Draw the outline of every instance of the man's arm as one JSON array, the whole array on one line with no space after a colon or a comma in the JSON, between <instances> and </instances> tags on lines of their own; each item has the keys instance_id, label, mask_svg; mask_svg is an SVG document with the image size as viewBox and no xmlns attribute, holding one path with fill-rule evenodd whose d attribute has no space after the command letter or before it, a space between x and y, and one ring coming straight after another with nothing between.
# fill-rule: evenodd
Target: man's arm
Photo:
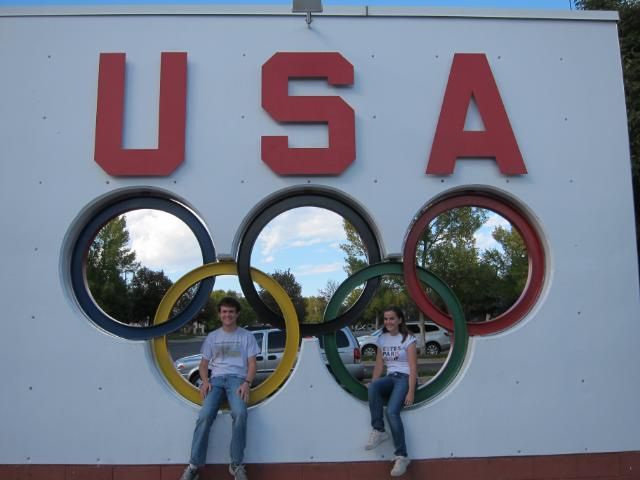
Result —
<instances>
[{"instance_id":1,"label":"man's arm","mask_svg":"<svg viewBox=\"0 0 640 480\"><path fill-rule=\"evenodd\" d=\"M251 384L255 378L257 369L257 364L255 356L250 356L247 360L247 364L248 370L246 379L238 389L238 394L245 403L248 403L249 399L249 393Z\"/></svg>"}]
</instances>

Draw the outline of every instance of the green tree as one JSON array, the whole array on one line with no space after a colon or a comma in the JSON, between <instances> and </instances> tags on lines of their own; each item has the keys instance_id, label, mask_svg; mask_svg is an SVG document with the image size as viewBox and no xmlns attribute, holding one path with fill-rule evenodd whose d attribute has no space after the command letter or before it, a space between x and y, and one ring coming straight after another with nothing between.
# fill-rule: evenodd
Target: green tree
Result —
<instances>
[{"instance_id":1,"label":"green tree","mask_svg":"<svg viewBox=\"0 0 640 480\"><path fill-rule=\"evenodd\" d=\"M368 265L368 253L364 244L360 236L354 227L345 219L343 219L343 226L346 238L346 242L339 245L340 249L344 251L346 255L345 260L346 263L345 270L348 275L352 275ZM376 294L355 324L365 324L372 323L377 326L381 320L382 309L391 303L383 304L388 301L395 304L391 299L397 290L397 281L389 277L382 277L380 281ZM354 289L348 296L340 310L342 312L355 303L362 293L363 285ZM327 297L327 303L335 290Z\"/></svg>"},{"instance_id":2,"label":"green tree","mask_svg":"<svg viewBox=\"0 0 640 480\"><path fill-rule=\"evenodd\" d=\"M640 253L640 107L640 95L640 0L575 0L576 8L587 10L618 10L620 19L618 25L619 39L620 43L626 100L632 169L632 178L636 217L636 235L638 252Z\"/></svg>"},{"instance_id":3,"label":"green tree","mask_svg":"<svg viewBox=\"0 0 640 480\"><path fill-rule=\"evenodd\" d=\"M347 264L345 268L346 273L350 275L367 266L367 251L363 241L353 225L345 219L343 219L343 227L346 237L346 242L339 245L339 248L344 251L346 255L345 260Z\"/></svg>"},{"instance_id":4,"label":"green tree","mask_svg":"<svg viewBox=\"0 0 640 480\"><path fill-rule=\"evenodd\" d=\"M134 252L127 246L129 241L129 233L126 228L126 220L124 216L120 216L108 222L98 233L94 239L88 251L86 272L89 289L96 303L108 314L119 321L127 323L133 320L131 306L126 279L126 275L134 275L139 266Z\"/></svg>"},{"instance_id":5,"label":"green tree","mask_svg":"<svg viewBox=\"0 0 640 480\"><path fill-rule=\"evenodd\" d=\"M317 296L306 297L306 313L307 311L306 321L310 323L319 323L323 321L324 313L329 302L340 285L336 280L329 279L324 287L319 290ZM344 311L346 307L351 305L348 300L347 300L339 311Z\"/></svg>"},{"instance_id":6,"label":"green tree","mask_svg":"<svg viewBox=\"0 0 640 480\"><path fill-rule=\"evenodd\" d=\"M129 297L131 304L132 317L134 321L147 325L152 323L157 309L164 295L173 283L162 271L154 271L142 266L136 271L129 287L130 290Z\"/></svg>"},{"instance_id":7,"label":"green tree","mask_svg":"<svg viewBox=\"0 0 640 480\"><path fill-rule=\"evenodd\" d=\"M453 290L461 301L467 320L482 321L500 314L510 307L520 295L528 276L528 256L520 235L511 229L497 228L493 233L494 239L501 244L501 250L495 249L483 254L476 246L476 233L488 220L490 211L475 207L461 207L444 212L434 219L424 231L417 246L416 263L440 276ZM384 308L394 303L404 309L408 320L421 320L423 316L408 295L402 277L390 276L382 279L375 296L366 309L359 321L378 325ZM342 248L347 254L347 272L365 265L363 246L352 227L345 222L345 229L348 241ZM426 292L439 308L446 311L445 303L427 287ZM360 294L357 288L352 294L351 302Z\"/></svg>"},{"instance_id":8,"label":"green tree","mask_svg":"<svg viewBox=\"0 0 640 480\"><path fill-rule=\"evenodd\" d=\"M306 321L309 323L321 323L323 320L323 315L327 304L325 300L322 296L311 296L305 298L306 314Z\"/></svg>"},{"instance_id":9,"label":"green tree","mask_svg":"<svg viewBox=\"0 0 640 480\"><path fill-rule=\"evenodd\" d=\"M498 277L497 272L491 263L480 261L480 253L476 245L475 233L488 220L489 212L485 209L474 207L460 207L444 212L436 217L425 230L418 244L416 262L421 266L430 270L444 280L452 289L461 301L467 321L482 321L495 312L498 301ZM427 289L429 296L440 309L446 310L444 302L429 289Z\"/></svg>"},{"instance_id":10,"label":"green tree","mask_svg":"<svg viewBox=\"0 0 640 480\"><path fill-rule=\"evenodd\" d=\"M287 293L294 305L298 318L299 322L304 322L306 317L306 305L304 297L302 295L302 288L295 278L294 274L289 269L285 270L275 270L270 276L279 283ZM269 292L262 288L261 287L259 294L264 303L274 312L281 314L279 307Z\"/></svg>"},{"instance_id":11,"label":"green tree","mask_svg":"<svg viewBox=\"0 0 640 480\"><path fill-rule=\"evenodd\" d=\"M499 243L502 249L502 253L496 249L487 250L483 254L483 260L493 265L498 274L502 284L501 297L503 304L501 308L503 311L510 307L518 298L524 289L528 276L529 263L527 250L523 240L519 233L513 228L496 227L492 234L493 238Z\"/></svg>"}]
</instances>

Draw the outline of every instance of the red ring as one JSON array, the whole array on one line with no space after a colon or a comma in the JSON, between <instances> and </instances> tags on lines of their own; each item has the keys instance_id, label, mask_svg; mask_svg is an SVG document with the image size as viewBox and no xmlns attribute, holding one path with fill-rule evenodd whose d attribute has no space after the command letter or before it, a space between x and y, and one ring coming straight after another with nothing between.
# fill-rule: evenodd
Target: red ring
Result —
<instances>
[{"instance_id":1,"label":"red ring","mask_svg":"<svg viewBox=\"0 0 640 480\"><path fill-rule=\"evenodd\" d=\"M417 276L416 262L407 260L416 258L418 242L422 233L432 220L442 213L454 208L471 206L486 208L502 216L510 222L520 234L526 246L529 260L528 278L522 293L518 299L507 311L490 321L482 323L468 323L468 335L484 335L496 333L512 326L524 317L536 302L542 289L545 271L545 256L540 237L523 213L504 200L478 192L472 194L466 193L455 194L437 202L426 209L412 226L405 244L403 268L407 291L418 307L436 324L451 331L453 330L453 322L451 318L434 305L423 290Z\"/></svg>"}]
</instances>

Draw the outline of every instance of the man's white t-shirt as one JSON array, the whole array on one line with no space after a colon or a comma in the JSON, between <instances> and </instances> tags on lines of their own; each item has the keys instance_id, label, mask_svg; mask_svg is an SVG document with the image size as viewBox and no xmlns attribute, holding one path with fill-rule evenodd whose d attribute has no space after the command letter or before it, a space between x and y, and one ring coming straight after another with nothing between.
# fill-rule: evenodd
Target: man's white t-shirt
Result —
<instances>
[{"instance_id":1,"label":"man's white t-shirt","mask_svg":"<svg viewBox=\"0 0 640 480\"><path fill-rule=\"evenodd\" d=\"M395 335L384 333L378 336L377 345L381 350L384 363L387 368L387 374L396 373L410 374L407 352L407 348L416 341L415 337L410 334L402 342L402 332Z\"/></svg>"},{"instance_id":2,"label":"man's white t-shirt","mask_svg":"<svg viewBox=\"0 0 640 480\"><path fill-rule=\"evenodd\" d=\"M207 336L202 346L201 351L203 358L209 361L209 366L212 377L224 375L233 375L241 377L246 377L248 370L247 358L255 356L261 352L253 334L238 326L233 332L226 332L221 328L216 329Z\"/></svg>"}]
</instances>

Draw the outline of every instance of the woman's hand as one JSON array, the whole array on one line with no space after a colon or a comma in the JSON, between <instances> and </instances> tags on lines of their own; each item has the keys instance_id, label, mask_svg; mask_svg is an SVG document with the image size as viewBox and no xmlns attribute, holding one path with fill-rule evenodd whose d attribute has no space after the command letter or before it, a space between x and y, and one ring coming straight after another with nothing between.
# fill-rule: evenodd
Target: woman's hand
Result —
<instances>
[{"instance_id":1,"label":"woman's hand","mask_svg":"<svg viewBox=\"0 0 640 480\"><path fill-rule=\"evenodd\" d=\"M409 391L406 396L405 398L404 405L407 406L411 406L414 402L414 392L410 391Z\"/></svg>"}]
</instances>

